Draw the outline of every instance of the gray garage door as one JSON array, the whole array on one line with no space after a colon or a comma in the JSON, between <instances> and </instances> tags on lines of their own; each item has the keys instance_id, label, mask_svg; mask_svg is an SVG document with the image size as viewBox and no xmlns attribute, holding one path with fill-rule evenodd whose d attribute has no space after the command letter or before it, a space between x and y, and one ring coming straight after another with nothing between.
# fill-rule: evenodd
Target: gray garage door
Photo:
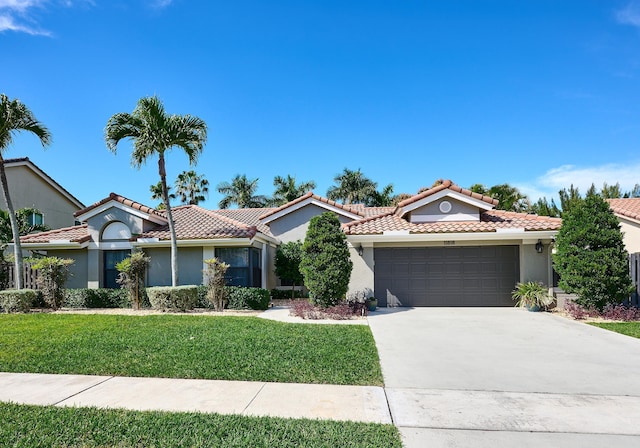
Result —
<instances>
[{"instance_id":1,"label":"gray garage door","mask_svg":"<svg viewBox=\"0 0 640 448\"><path fill-rule=\"evenodd\" d=\"M480 246L476 247L401 248L376 248L374 253L375 261L375 295L379 300L379 306L393 305L402 306L513 306L511 292L519 279L519 246Z\"/></svg>"}]
</instances>

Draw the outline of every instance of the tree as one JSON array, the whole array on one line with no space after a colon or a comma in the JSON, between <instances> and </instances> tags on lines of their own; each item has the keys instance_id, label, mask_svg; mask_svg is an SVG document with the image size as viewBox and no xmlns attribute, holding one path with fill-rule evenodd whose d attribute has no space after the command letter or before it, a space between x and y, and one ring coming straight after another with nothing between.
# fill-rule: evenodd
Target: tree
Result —
<instances>
[{"instance_id":1,"label":"tree","mask_svg":"<svg viewBox=\"0 0 640 448\"><path fill-rule=\"evenodd\" d=\"M337 201L341 201L345 204L365 204L376 190L377 184L365 176L360 169L353 171L345 168L343 172L335 176L334 181L336 185L331 186L327 192L327 197L332 200Z\"/></svg>"},{"instance_id":2,"label":"tree","mask_svg":"<svg viewBox=\"0 0 640 448\"><path fill-rule=\"evenodd\" d=\"M620 198L622 197L622 193L620 189L620 185L621 184L617 183L613 185L609 185L605 182L603 185L600 195L605 199L609 199Z\"/></svg>"},{"instance_id":3,"label":"tree","mask_svg":"<svg viewBox=\"0 0 640 448\"><path fill-rule=\"evenodd\" d=\"M572 183L568 190L565 188L559 191L560 205L563 214L570 211L574 207L582 202L582 197L577 187L574 187Z\"/></svg>"},{"instance_id":4,"label":"tree","mask_svg":"<svg viewBox=\"0 0 640 448\"><path fill-rule=\"evenodd\" d=\"M389 184L379 191L375 189L367 201L365 205L372 207L385 207L394 205L395 196L393 194L393 184Z\"/></svg>"},{"instance_id":5,"label":"tree","mask_svg":"<svg viewBox=\"0 0 640 448\"><path fill-rule=\"evenodd\" d=\"M286 177L276 176L273 183L275 188L273 196L269 203L276 207L283 205L296 199L311 191L316 187L316 183L312 181L296 183L296 179L290 175Z\"/></svg>"},{"instance_id":6,"label":"tree","mask_svg":"<svg viewBox=\"0 0 640 448\"><path fill-rule=\"evenodd\" d=\"M228 300L228 292L225 286L226 284L225 275L230 265L214 257L215 258L204 260L207 266L205 272L207 291L206 296L208 301L212 306L215 311L222 312Z\"/></svg>"},{"instance_id":7,"label":"tree","mask_svg":"<svg viewBox=\"0 0 640 448\"><path fill-rule=\"evenodd\" d=\"M487 195L499 201L498 202L497 209L502 210L518 212L526 212L530 206L530 202L527 196L520 192L517 188L505 183L492 186L488 191Z\"/></svg>"},{"instance_id":8,"label":"tree","mask_svg":"<svg viewBox=\"0 0 640 448\"><path fill-rule=\"evenodd\" d=\"M635 184L633 188L630 192L626 193L625 192L625 197L636 198L640 197L640 184Z\"/></svg>"},{"instance_id":9,"label":"tree","mask_svg":"<svg viewBox=\"0 0 640 448\"><path fill-rule=\"evenodd\" d=\"M184 150L191 165L195 164L199 155L202 151L207 138L207 127L204 121L197 117L189 115L170 115L166 113L163 103L157 96L141 98L132 113L117 113L109 119L105 129L105 138L108 149L115 153L119 142L123 139L128 138L132 140L134 149L131 158L131 165L138 169L150 158L154 156L158 156L158 169L162 191L162 199L165 206L170 234L171 246L171 260L172 286L178 286L177 241L166 179L165 152L176 146Z\"/></svg>"},{"instance_id":10,"label":"tree","mask_svg":"<svg viewBox=\"0 0 640 448\"><path fill-rule=\"evenodd\" d=\"M619 222L606 201L598 195L590 194L583 200L571 206L563 215L563 222L555 243L556 252L553 256L554 267L560 276L559 285L565 292L578 294L577 303L583 306L601 309L609 303L620 303L627 299L633 289L628 268L628 255L625 249Z\"/></svg>"},{"instance_id":11,"label":"tree","mask_svg":"<svg viewBox=\"0 0 640 448\"><path fill-rule=\"evenodd\" d=\"M198 175L195 171L191 170L189 171L184 171L178 175L175 183L176 195L180 197L181 202L184 204L196 205L207 199L209 182L205 179L204 175Z\"/></svg>"},{"instance_id":12,"label":"tree","mask_svg":"<svg viewBox=\"0 0 640 448\"><path fill-rule=\"evenodd\" d=\"M142 250L136 250L127 258L116 264L116 268L120 274L116 280L121 287L127 290L133 309L139 310L145 295L145 274L150 263L150 257L147 257Z\"/></svg>"},{"instance_id":13,"label":"tree","mask_svg":"<svg viewBox=\"0 0 640 448\"><path fill-rule=\"evenodd\" d=\"M23 289L23 262L19 226L10 196L4 163L4 153L13 141L14 135L19 132L23 131L31 133L38 137L43 147L48 146L51 142L51 133L43 124L37 120L31 110L17 99L11 100L4 94L0 94L0 182L11 226L14 244L15 282L16 289Z\"/></svg>"},{"instance_id":14,"label":"tree","mask_svg":"<svg viewBox=\"0 0 640 448\"><path fill-rule=\"evenodd\" d=\"M310 220L303 247L300 269L304 277L304 284L309 290L312 301L317 305L325 307L336 305L340 300L344 299L347 291L353 265L350 257L345 234L341 230L340 223L336 215L330 212L326 212L314 217Z\"/></svg>"},{"instance_id":15,"label":"tree","mask_svg":"<svg viewBox=\"0 0 640 448\"><path fill-rule=\"evenodd\" d=\"M302 255L302 242L298 241L290 241L279 246L276 251L274 263L275 267L275 274L282 279L289 280L292 284L292 300L294 297L296 285L302 285L304 280L303 275L300 270L300 266Z\"/></svg>"},{"instance_id":16,"label":"tree","mask_svg":"<svg viewBox=\"0 0 640 448\"><path fill-rule=\"evenodd\" d=\"M219 207L222 209L228 209L232 204L236 204L240 208L257 208L264 207L267 201L265 196L255 194L258 187L258 178L250 180L244 175L237 175L232 179L231 183L227 182L222 182L216 187L218 192L225 196L219 202Z\"/></svg>"},{"instance_id":17,"label":"tree","mask_svg":"<svg viewBox=\"0 0 640 448\"><path fill-rule=\"evenodd\" d=\"M15 212L16 219L18 223L19 235L22 236L35 232L39 232L49 230L49 227L45 225L33 223L31 217L35 214L40 214L39 210L32 208L22 208ZM10 216L8 211L0 210L0 243L9 243L13 238Z\"/></svg>"},{"instance_id":18,"label":"tree","mask_svg":"<svg viewBox=\"0 0 640 448\"><path fill-rule=\"evenodd\" d=\"M550 204L545 197L542 198L538 199L538 201L531 205L529 211L536 214L540 216L559 217L561 213L555 202L552 197Z\"/></svg>"},{"instance_id":19,"label":"tree","mask_svg":"<svg viewBox=\"0 0 640 448\"><path fill-rule=\"evenodd\" d=\"M162 183L159 181L158 183L150 186L151 198L153 200L158 200L163 201L162 188ZM161 210L165 209L164 202L162 202L158 205L157 209ZM172 193L169 193L168 196L170 200L176 199L176 195ZM171 186L167 186L167 190L169 191L171 190Z\"/></svg>"},{"instance_id":20,"label":"tree","mask_svg":"<svg viewBox=\"0 0 640 448\"><path fill-rule=\"evenodd\" d=\"M44 257L36 260L31 266L34 270L39 270L39 275L37 280L39 289L42 293L44 301L55 310L61 307L64 302L65 294L65 284L70 274L69 267L74 264L74 259L64 259L56 257Z\"/></svg>"}]
</instances>

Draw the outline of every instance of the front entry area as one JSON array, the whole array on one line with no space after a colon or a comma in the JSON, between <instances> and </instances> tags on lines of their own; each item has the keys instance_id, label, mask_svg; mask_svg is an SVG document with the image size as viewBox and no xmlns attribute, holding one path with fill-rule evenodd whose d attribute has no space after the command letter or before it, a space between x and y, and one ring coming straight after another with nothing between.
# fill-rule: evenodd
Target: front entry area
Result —
<instances>
[{"instance_id":1,"label":"front entry area","mask_svg":"<svg viewBox=\"0 0 640 448\"><path fill-rule=\"evenodd\" d=\"M476 246L472 247L448 247L374 248L374 280L375 295L381 306L432 307L514 306L511 293L520 277L519 254L519 246Z\"/></svg>"}]
</instances>

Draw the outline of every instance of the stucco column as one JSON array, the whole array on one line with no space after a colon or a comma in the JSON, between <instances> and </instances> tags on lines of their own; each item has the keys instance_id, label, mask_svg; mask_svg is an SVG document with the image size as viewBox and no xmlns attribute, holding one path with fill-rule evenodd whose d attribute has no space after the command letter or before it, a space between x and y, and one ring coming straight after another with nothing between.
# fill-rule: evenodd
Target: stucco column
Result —
<instances>
[{"instance_id":1,"label":"stucco column","mask_svg":"<svg viewBox=\"0 0 640 448\"><path fill-rule=\"evenodd\" d=\"M208 260L215 257L215 248L214 246L210 246L208 247L203 247L202 270L203 270L202 283L206 285L207 283L207 278L206 274L207 270L207 263L205 263L205 260Z\"/></svg>"},{"instance_id":2,"label":"stucco column","mask_svg":"<svg viewBox=\"0 0 640 448\"><path fill-rule=\"evenodd\" d=\"M262 251L261 255L262 259L261 280L261 287L267 290L267 282L269 265L268 260L269 260L268 251L269 247L267 243L262 243Z\"/></svg>"}]
</instances>

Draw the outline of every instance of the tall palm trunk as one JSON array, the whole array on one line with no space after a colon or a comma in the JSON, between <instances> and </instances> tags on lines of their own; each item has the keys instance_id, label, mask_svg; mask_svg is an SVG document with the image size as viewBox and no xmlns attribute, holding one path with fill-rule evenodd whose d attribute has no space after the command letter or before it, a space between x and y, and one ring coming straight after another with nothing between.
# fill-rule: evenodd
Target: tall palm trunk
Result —
<instances>
[{"instance_id":1,"label":"tall palm trunk","mask_svg":"<svg viewBox=\"0 0 640 448\"><path fill-rule=\"evenodd\" d=\"M15 289L23 289L23 264L22 251L20 242L19 227L9 192L4 163L4 161L0 155L0 182L2 185L2 191L6 204L10 220L14 244L14 273Z\"/></svg>"},{"instance_id":2,"label":"tall palm trunk","mask_svg":"<svg viewBox=\"0 0 640 448\"><path fill-rule=\"evenodd\" d=\"M162 151L159 155L158 164L159 172L161 180L163 200L165 205L170 233L171 251L171 266L172 286L178 286L178 274L177 251L177 238L170 204L166 179L165 161Z\"/></svg>"}]
</instances>

